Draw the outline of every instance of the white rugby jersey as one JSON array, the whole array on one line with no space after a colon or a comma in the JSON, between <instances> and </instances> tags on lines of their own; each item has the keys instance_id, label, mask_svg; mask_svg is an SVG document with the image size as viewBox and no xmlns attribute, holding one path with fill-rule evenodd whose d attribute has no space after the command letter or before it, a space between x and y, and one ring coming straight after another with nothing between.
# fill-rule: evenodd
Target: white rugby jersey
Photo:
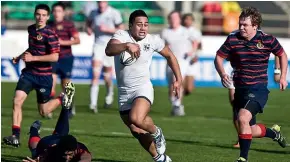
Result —
<instances>
[{"instance_id":1,"label":"white rugby jersey","mask_svg":"<svg viewBox=\"0 0 290 162\"><path fill-rule=\"evenodd\" d=\"M125 66L120 63L120 55L115 56L114 60L115 62L115 69L118 88L121 89L125 90L130 89L137 89L141 87L146 84L151 83L150 78L150 66L154 52L160 52L165 46L165 44L163 40L157 35L153 35L149 34L143 39L137 42L132 37L127 30L118 30L114 35L112 38L118 40L122 43L130 42L131 43L136 43L140 45L140 57L138 58L136 62L129 66Z\"/></svg>"},{"instance_id":2,"label":"white rugby jersey","mask_svg":"<svg viewBox=\"0 0 290 162\"><path fill-rule=\"evenodd\" d=\"M187 53L191 52L192 50L192 41L196 40L195 39L194 35L186 28L182 26L181 26L176 29L175 30L170 28L163 29L161 36L165 41L168 45L173 53L177 58L178 59L183 59Z\"/></svg>"},{"instance_id":3,"label":"white rugby jersey","mask_svg":"<svg viewBox=\"0 0 290 162\"><path fill-rule=\"evenodd\" d=\"M195 42L196 41L201 42L202 36L202 34L200 30L192 26L188 27L190 28L187 28L192 36Z\"/></svg>"},{"instance_id":4,"label":"white rugby jersey","mask_svg":"<svg viewBox=\"0 0 290 162\"><path fill-rule=\"evenodd\" d=\"M113 34L105 33L100 31L99 28L100 25L103 25L109 28L115 28L115 26L119 25L123 22L122 17L119 11L109 6L108 7L103 13L99 13L98 9L92 11L89 17L87 18L92 22L92 26L91 26L95 35L95 43L105 44L106 45L108 41L109 41Z\"/></svg>"}]
</instances>

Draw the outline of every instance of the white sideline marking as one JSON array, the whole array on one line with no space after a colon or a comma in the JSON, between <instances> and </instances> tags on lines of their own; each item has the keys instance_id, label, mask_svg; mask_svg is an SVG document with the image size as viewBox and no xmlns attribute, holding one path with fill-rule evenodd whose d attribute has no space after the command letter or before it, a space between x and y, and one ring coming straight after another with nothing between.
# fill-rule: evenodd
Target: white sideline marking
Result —
<instances>
[{"instance_id":1,"label":"white sideline marking","mask_svg":"<svg viewBox=\"0 0 290 162\"><path fill-rule=\"evenodd\" d=\"M129 133L119 132L103 132L97 131L91 134L109 135L116 135L129 136L133 136ZM78 133L88 133L84 130L72 129L68 130L71 132ZM45 127L41 127L41 131L49 131L51 132L55 130L54 128ZM2 126L2 128L7 129L11 128L12 127Z\"/></svg>"}]
</instances>

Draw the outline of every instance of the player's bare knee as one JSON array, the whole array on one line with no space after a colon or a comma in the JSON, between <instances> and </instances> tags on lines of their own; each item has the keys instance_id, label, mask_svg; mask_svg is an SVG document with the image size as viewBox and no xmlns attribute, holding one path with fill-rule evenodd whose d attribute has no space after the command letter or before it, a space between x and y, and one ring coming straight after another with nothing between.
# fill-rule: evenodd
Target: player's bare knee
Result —
<instances>
[{"instance_id":1,"label":"player's bare knee","mask_svg":"<svg viewBox=\"0 0 290 162\"><path fill-rule=\"evenodd\" d=\"M243 126L244 125L249 125L250 119L250 117L246 115L239 115L238 119L239 125Z\"/></svg>"},{"instance_id":2,"label":"player's bare knee","mask_svg":"<svg viewBox=\"0 0 290 162\"><path fill-rule=\"evenodd\" d=\"M40 105L42 104L38 105L39 114L43 117L44 117L49 114L48 110L43 106L45 105Z\"/></svg>"},{"instance_id":3,"label":"player's bare knee","mask_svg":"<svg viewBox=\"0 0 290 162\"><path fill-rule=\"evenodd\" d=\"M47 114L43 108L42 108L40 109L39 110L39 114L43 117L45 117L48 113Z\"/></svg>"},{"instance_id":4,"label":"player's bare knee","mask_svg":"<svg viewBox=\"0 0 290 162\"><path fill-rule=\"evenodd\" d=\"M144 119L143 119L139 116L136 114L130 114L129 118L131 123L137 126L139 126L143 124Z\"/></svg>"},{"instance_id":5,"label":"player's bare knee","mask_svg":"<svg viewBox=\"0 0 290 162\"><path fill-rule=\"evenodd\" d=\"M21 109L22 106L24 101L24 98L20 97L14 97L13 102L14 106L12 107L16 110Z\"/></svg>"}]
</instances>

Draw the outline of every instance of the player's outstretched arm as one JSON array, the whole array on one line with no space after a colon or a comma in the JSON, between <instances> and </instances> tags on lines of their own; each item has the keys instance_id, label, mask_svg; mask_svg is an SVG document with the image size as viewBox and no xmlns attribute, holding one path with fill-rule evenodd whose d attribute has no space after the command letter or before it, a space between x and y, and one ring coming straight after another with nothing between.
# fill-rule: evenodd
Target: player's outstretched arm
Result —
<instances>
[{"instance_id":1,"label":"player's outstretched arm","mask_svg":"<svg viewBox=\"0 0 290 162\"><path fill-rule=\"evenodd\" d=\"M227 73L225 71L223 65L224 58L218 55L217 54L214 61L215 67L216 69L221 78L222 78L223 75Z\"/></svg>"},{"instance_id":2,"label":"player's outstretched arm","mask_svg":"<svg viewBox=\"0 0 290 162\"><path fill-rule=\"evenodd\" d=\"M175 56L172 52L168 46L166 46L159 52L165 59L166 57L167 62L169 66L172 70L174 74L176 80L173 84L173 92L177 98L180 98L181 96L181 88L183 81L182 82L182 77L180 69L180 67L177 60Z\"/></svg>"},{"instance_id":3,"label":"player's outstretched arm","mask_svg":"<svg viewBox=\"0 0 290 162\"><path fill-rule=\"evenodd\" d=\"M280 85L280 89L283 90L285 90L288 84L286 79L288 64L288 60L287 55L284 51L282 54L277 57L279 57L279 61L281 69Z\"/></svg>"},{"instance_id":4,"label":"player's outstretched arm","mask_svg":"<svg viewBox=\"0 0 290 162\"><path fill-rule=\"evenodd\" d=\"M281 70L279 69L281 69L280 65L279 58L278 56L275 56L275 63L274 78L275 82L279 83L281 75Z\"/></svg>"},{"instance_id":5,"label":"player's outstretched arm","mask_svg":"<svg viewBox=\"0 0 290 162\"><path fill-rule=\"evenodd\" d=\"M230 88L228 87L232 84L231 81L230 76L226 73L224 68L223 65L224 58L217 54L214 61L215 67L218 73L219 74L222 81L222 83L225 88Z\"/></svg>"},{"instance_id":6,"label":"player's outstretched arm","mask_svg":"<svg viewBox=\"0 0 290 162\"><path fill-rule=\"evenodd\" d=\"M82 154L80 158L80 161L78 162L91 162L92 158L91 154L86 152Z\"/></svg>"},{"instance_id":7,"label":"player's outstretched arm","mask_svg":"<svg viewBox=\"0 0 290 162\"><path fill-rule=\"evenodd\" d=\"M169 66L172 70L175 76L177 81L182 83L182 77L179 65L177 60L175 56L172 52L168 46L166 46L159 52L165 59L166 57L167 62Z\"/></svg>"},{"instance_id":8,"label":"player's outstretched arm","mask_svg":"<svg viewBox=\"0 0 290 162\"><path fill-rule=\"evenodd\" d=\"M71 37L74 39L70 40L63 40L59 39L59 42L61 46L68 46L80 44L80 38L78 33L75 34Z\"/></svg>"},{"instance_id":9,"label":"player's outstretched arm","mask_svg":"<svg viewBox=\"0 0 290 162\"><path fill-rule=\"evenodd\" d=\"M40 56L34 56L29 52L25 52L22 56L22 60L26 62L56 62L58 61L59 53L52 53L48 55Z\"/></svg>"}]
</instances>

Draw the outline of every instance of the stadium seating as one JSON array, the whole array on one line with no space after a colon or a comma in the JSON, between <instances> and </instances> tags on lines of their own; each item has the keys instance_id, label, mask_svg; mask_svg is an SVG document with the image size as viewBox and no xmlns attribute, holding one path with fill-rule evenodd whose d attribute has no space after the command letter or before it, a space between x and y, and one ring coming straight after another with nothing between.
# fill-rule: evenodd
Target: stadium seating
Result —
<instances>
[{"instance_id":1,"label":"stadium seating","mask_svg":"<svg viewBox=\"0 0 290 162\"><path fill-rule=\"evenodd\" d=\"M124 18L127 17L129 13L136 9L142 9L146 11L149 17L149 19L150 23L157 24L163 24L166 22L165 21L159 6L154 2L144 1L110 1L109 4L114 7L121 11L123 17L125 21L126 22L128 18ZM9 11L7 15L7 19L16 20L32 20L33 18L34 7L38 4L43 3L48 4L50 7L56 1L24 1L20 3L21 2L11 1L4 1L6 2L2 2L2 7L6 7ZM80 22L85 21L85 17L82 12L82 6L83 2L79 1L72 1L72 9L74 13L72 17L74 21Z\"/></svg>"}]
</instances>

